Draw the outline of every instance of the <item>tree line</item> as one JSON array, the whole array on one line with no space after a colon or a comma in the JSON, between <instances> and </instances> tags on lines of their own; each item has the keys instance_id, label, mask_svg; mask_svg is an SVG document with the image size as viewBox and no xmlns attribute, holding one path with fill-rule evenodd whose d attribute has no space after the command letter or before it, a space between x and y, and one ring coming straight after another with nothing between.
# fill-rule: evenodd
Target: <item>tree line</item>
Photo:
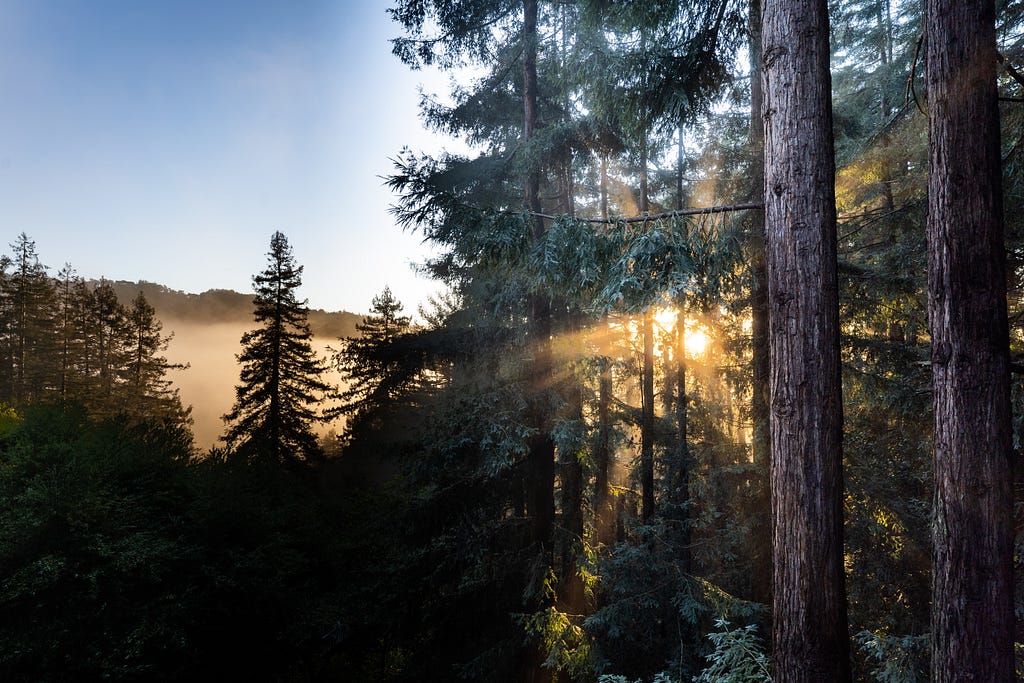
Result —
<instances>
[{"instance_id":1,"label":"tree line","mask_svg":"<svg viewBox=\"0 0 1024 683\"><path fill-rule=\"evenodd\" d=\"M133 416L187 423L189 415L166 373L184 366L169 363L163 355L170 341L150 304L141 293L124 306L109 283L103 280L90 285L66 264L54 278L40 262L34 242L23 232L11 246L11 253L0 258L0 400L10 407L32 403L67 402L83 404L96 416L107 417L123 412Z\"/></svg>"}]
</instances>

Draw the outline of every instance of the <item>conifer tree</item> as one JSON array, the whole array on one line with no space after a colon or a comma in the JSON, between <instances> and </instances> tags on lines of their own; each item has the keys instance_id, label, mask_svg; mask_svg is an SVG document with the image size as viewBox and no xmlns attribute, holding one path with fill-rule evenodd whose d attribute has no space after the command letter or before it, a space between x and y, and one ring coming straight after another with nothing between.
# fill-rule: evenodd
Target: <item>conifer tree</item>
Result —
<instances>
[{"instance_id":1,"label":"conifer tree","mask_svg":"<svg viewBox=\"0 0 1024 683\"><path fill-rule=\"evenodd\" d=\"M271 238L267 268L253 278L256 291L254 316L259 328L245 333L240 340L243 350L236 358L242 366L234 407L223 419L230 425L222 439L233 449L251 458L268 458L280 462L295 463L320 457L321 451L312 427L323 419L314 405L330 387L322 379L324 364L313 352L306 300L298 301L296 291L301 285L302 266L297 265L286 237L278 230Z\"/></svg>"},{"instance_id":2,"label":"conifer tree","mask_svg":"<svg viewBox=\"0 0 1024 683\"><path fill-rule=\"evenodd\" d=\"M19 403L41 397L48 388L52 388L54 379L49 371L53 368L54 338L53 302L55 298L53 284L46 272L46 268L39 261L34 241L22 232L11 246L13 250L12 271L9 277L10 339L13 362L13 399Z\"/></svg>"},{"instance_id":3,"label":"conifer tree","mask_svg":"<svg viewBox=\"0 0 1024 683\"><path fill-rule=\"evenodd\" d=\"M57 325L59 332L58 346L59 366L59 378L58 389L61 402L67 400L73 371L74 347L79 343L75 322L76 285L80 281L70 263L66 263L57 275Z\"/></svg>"},{"instance_id":4,"label":"conifer tree","mask_svg":"<svg viewBox=\"0 0 1024 683\"><path fill-rule=\"evenodd\" d=\"M109 281L101 280L87 298L86 327L92 336L92 344L89 349L90 357L87 361L88 370L85 376L85 384L81 395L94 414L108 416L123 412L123 389L126 381L125 372L128 351L124 334L126 313Z\"/></svg>"},{"instance_id":5,"label":"conifer tree","mask_svg":"<svg viewBox=\"0 0 1024 683\"><path fill-rule=\"evenodd\" d=\"M178 422L188 420L188 411L182 407L178 389L172 387L172 381L167 378L167 371L173 369L186 369L189 365L171 363L159 354L167 349L173 335L162 335L162 324L156 316L156 311L140 291L127 310L126 340L129 353L127 369L128 399L126 408L144 417L169 419Z\"/></svg>"},{"instance_id":6,"label":"conifer tree","mask_svg":"<svg viewBox=\"0 0 1024 683\"><path fill-rule=\"evenodd\" d=\"M357 336L342 339L340 348L335 353L333 360L343 379L343 389L335 396L343 403L336 412L357 420L393 401L398 390L395 371L400 363L399 359L388 353L389 347L397 337L409 329L410 317L401 315L402 305L394 296L388 286L380 294L373 298L369 316L365 317L362 323L356 325Z\"/></svg>"}]
</instances>

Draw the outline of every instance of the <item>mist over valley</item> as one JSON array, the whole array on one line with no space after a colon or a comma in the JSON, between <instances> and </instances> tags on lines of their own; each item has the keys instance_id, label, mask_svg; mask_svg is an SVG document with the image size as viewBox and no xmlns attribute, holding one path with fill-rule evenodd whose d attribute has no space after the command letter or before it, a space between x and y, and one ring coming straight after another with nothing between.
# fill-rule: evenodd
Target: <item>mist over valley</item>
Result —
<instances>
[{"instance_id":1,"label":"mist over valley","mask_svg":"<svg viewBox=\"0 0 1024 683\"><path fill-rule=\"evenodd\" d=\"M241 348L239 342L242 335L255 327L253 320L253 295L220 289L194 294L171 289L157 283L117 281L109 282L121 302L127 304L141 292L154 308L163 326L163 335L173 335L165 355L169 363L189 365L187 369L170 371L169 377L180 391L182 404L192 406L193 428L196 446L203 450L217 444L225 429L221 417L231 409L239 376L239 366L235 357ZM334 312L315 309L309 311L308 318L313 335L313 348L321 357L329 358L328 346L337 347L338 338L357 335L356 325L363 319L362 315L346 311ZM327 373L327 381L336 385L341 378L332 370ZM322 425L320 429L325 432L333 425Z\"/></svg>"}]
</instances>

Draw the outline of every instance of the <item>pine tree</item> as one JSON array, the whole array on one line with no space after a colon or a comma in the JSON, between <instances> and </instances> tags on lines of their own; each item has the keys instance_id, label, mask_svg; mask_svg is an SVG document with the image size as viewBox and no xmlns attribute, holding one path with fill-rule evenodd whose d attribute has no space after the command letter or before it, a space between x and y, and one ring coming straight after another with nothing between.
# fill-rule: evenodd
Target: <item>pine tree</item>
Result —
<instances>
[{"instance_id":1,"label":"pine tree","mask_svg":"<svg viewBox=\"0 0 1024 683\"><path fill-rule=\"evenodd\" d=\"M267 268L253 278L256 291L254 317L260 328L245 333L240 340L243 350L236 358L242 366L234 407L223 419L230 425L222 438L232 449L251 458L269 458L274 461L292 463L319 458L322 453L312 426L323 419L314 405L331 387L321 379L325 367L313 351L306 302L297 300L296 291L301 285L302 266L297 265L286 237L279 231L271 237Z\"/></svg>"}]
</instances>

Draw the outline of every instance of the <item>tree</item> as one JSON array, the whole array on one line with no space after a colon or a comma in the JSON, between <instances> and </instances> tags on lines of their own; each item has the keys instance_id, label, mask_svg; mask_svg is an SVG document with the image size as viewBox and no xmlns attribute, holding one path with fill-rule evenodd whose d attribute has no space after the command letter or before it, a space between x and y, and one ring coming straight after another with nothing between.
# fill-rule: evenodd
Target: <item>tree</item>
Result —
<instances>
[{"instance_id":1,"label":"tree","mask_svg":"<svg viewBox=\"0 0 1024 683\"><path fill-rule=\"evenodd\" d=\"M765 139L766 254L769 299L771 485L774 547L773 616L773 654L778 681L850 681L843 559L842 474L842 415L840 378L834 171L830 83L828 5L822 0L767 0L763 6L763 64Z\"/></svg>"},{"instance_id":2,"label":"tree","mask_svg":"<svg viewBox=\"0 0 1024 683\"><path fill-rule=\"evenodd\" d=\"M85 303L89 306L86 312L87 322L83 329L92 336L91 344L87 344L87 351L90 356L87 361L88 370L85 376L86 383L81 395L93 414L109 416L123 411L123 390L127 381L126 370L130 351L124 333L126 326L126 312L109 282L102 279L86 298Z\"/></svg>"},{"instance_id":3,"label":"tree","mask_svg":"<svg viewBox=\"0 0 1024 683\"><path fill-rule=\"evenodd\" d=\"M56 382L55 373L51 372L56 352L53 313L55 294L53 284L46 272L46 267L39 262L35 244L25 233L21 233L12 247L15 256L11 261L13 268L8 278L10 314L10 340L13 358L13 399L19 403L41 398L47 390L53 389Z\"/></svg>"},{"instance_id":4,"label":"tree","mask_svg":"<svg viewBox=\"0 0 1024 683\"><path fill-rule=\"evenodd\" d=\"M335 413L346 415L353 419L364 418L376 411L387 408L397 397L405 376L396 372L403 360L391 353L391 344L410 327L410 317L400 315L403 306L394 296L388 286L380 294L373 298L369 316L365 317L362 323L356 325L357 336L342 339L340 348L334 354L333 362L342 376L343 387L336 397L343 403Z\"/></svg>"},{"instance_id":5,"label":"tree","mask_svg":"<svg viewBox=\"0 0 1024 683\"><path fill-rule=\"evenodd\" d=\"M1002 206L999 113L997 108L995 10L993 1L958 2L931 0L927 5L927 75L929 110L928 261L928 299L935 420L934 463L932 650L932 681L976 680L1007 681L1014 679L1012 558L1011 435L1008 332Z\"/></svg>"},{"instance_id":6,"label":"tree","mask_svg":"<svg viewBox=\"0 0 1024 683\"><path fill-rule=\"evenodd\" d=\"M245 333L240 340L244 350L236 357L242 367L233 408L223 419L230 425L222 439L233 449L251 458L268 458L276 462L294 463L320 457L320 449L312 426L322 419L313 406L330 387L321 378L325 366L312 349L306 301L297 301L296 291L301 285L302 266L297 265L285 235L276 231L271 238L267 269L252 277L256 291L254 317L260 328Z\"/></svg>"},{"instance_id":7,"label":"tree","mask_svg":"<svg viewBox=\"0 0 1024 683\"><path fill-rule=\"evenodd\" d=\"M162 336L162 325L153 307L140 291L127 310L126 340L129 353L126 377L128 386L126 408L140 417L166 419L176 422L187 421L190 409L183 408L178 389L172 387L172 382L167 377L167 370L185 370L189 365L171 363L159 353L167 350L173 335Z\"/></svg>"}]
</instances>

